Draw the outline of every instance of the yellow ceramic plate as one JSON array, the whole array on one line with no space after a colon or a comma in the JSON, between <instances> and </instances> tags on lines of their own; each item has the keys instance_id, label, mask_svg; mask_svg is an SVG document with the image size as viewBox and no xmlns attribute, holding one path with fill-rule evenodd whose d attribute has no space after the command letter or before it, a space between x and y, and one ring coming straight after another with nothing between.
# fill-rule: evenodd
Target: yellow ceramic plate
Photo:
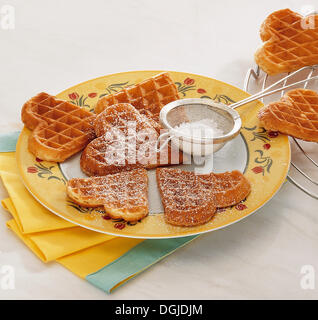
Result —
<instances>
[{"instance_id":1,"label":"yellow ceramic plate","mask_svg":"<svg viewBox=\"0 0 318 320\"><path fill-rule=\"evenodd\" d=\"M150 213L148 217L136 223L107 219L102 209L89 209L77 205L67 198L65 190L66 180L72 176L81 175L79 164L79 154L63 164L41 161L37 159L29 152L27 147L30 131L25 128L20 135L17 147L17 160L21 175L26 186L33 196L48 209L59 216L78 225L96 231L113 235L140 238L171 238L199 234L225 227L246 217L254 212L268 201L279 189L286 177L290 162L290 146L286 136L265 131L259 124L257 117L257 112L263 105L259 102L254 102L237 109L243 120L243 126L240 135L215 154L214 162L216 171L223 171L237 169L244 171L252 186L252 192L245 201L236 206L217 212L214 218L209 222L203 225L189 228L185 227L176 227L165 223L160 198L155 186L156 184L153 172L149 172L150 180ZM124 87L141 81L162 71L136 71L109 75L82 83L64 91L56 96L85 108L92 109L100 96L113 93L120 90ZM248 94L237 88L222 82L202 76L179 72L170 72L178 88L181 98L199 97L209 98L227 104L246 98Z\"/></svg>"}]
</instances>

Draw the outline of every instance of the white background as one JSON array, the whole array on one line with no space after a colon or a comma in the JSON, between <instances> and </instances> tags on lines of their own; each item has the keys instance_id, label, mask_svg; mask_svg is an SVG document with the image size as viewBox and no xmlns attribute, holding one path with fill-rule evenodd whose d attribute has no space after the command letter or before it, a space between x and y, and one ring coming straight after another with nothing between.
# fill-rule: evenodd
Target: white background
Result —
<instances>
[{"instance_id":1,"label":"white background","mask_svg":"<svg viewBox=\"0 0 318 320\"><path fill-rule=\"evenodd\" d=\"M225 81L242 88L245 74L253 62L253 53L260 43L258 31L261 23L272 11L288 7L299 12L303 5L314 4L315 1L291 1L269 0L265 1L229 0L216 1L206 0L108 0L70 1L0 0L0 7L5 4L14 5L16 12L15 30L0 30L0 131L14 130L20 127L20 111L22 103L40 91L56 94L66 88L86 80L111 73L133 70L152 69L175 70L201 74ZM287 182L273 200L251 217L225 229L204 235L146 271L109 296L55 263L44 264L34 256L16 236L6 228L5 223L10 217L3 209L0 215L0 265L12 265L16 272L16 290L0 290L0 298L15 299L83 299L145 299L149 298L212 299L238 299L318 298L318 275L315 290L302 290L300 284L302 266L310 264L318 271L318 220L317 203ZM6 197L6 193L1 185L0 198Z\"/></svg>"}]
</instances>

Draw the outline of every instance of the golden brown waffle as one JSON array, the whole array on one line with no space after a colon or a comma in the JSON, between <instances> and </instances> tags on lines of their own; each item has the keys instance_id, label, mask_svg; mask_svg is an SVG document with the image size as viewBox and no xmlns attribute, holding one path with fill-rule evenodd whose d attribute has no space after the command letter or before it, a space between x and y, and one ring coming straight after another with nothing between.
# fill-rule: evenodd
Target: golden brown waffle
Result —
<instances>
[{"instance_id":1,"label":"golden brown waffle","mask_svg":"<svg viewBox=\"0 0 318 320\"><path fill-rule=\"evenodd\" d=\"M105 111L98 115L95 122L95 131L98 138L89 143L87 147L83 151L80 162L82 171L88 175L92 175L101 176L126 170L130 170L142 167L148 169L157 167L161 165L182 163L183 159L179 150L173 150L169 147L165 148L159 154L155 148L158 137L158 133L147 118L139 113L132 105L123 103L108 107Z\"/></svg>"},{"instance_id":2,"label":"golden brown waffle","mask_svg":"<svg viewBox=\"0 0 318 320\"><path fill-rule=\"evenodd\" d=\"M306 18L288 9L284 9L275 12L268 16L261 26L260 33L261 38L264 43L262 47L255 52L255 59L257 64L267 73L271 75L281 73L294 71L303 67L318 64L318 14Z\"/></svg>"},{"instance_id":3,"label":"golden brown waffle","mask_svg":"<svg viewBox=\"0 0 318 320\"><path fill-rule=\"evenodd\" d=\"M212 189L215 196L216 204L217 208L222 208L232 206L240 202L246 198L249 194L251 190L251 186L249 182L241 172L237 170L233 170L235 171L220 173L212 173L208 175L200 175L198 176L200 180L204 185L206 189Z\"/></svg>"},{"instance_id":4,"label":"golden brown waffle","mask_svg":"<svg viewBox=\"0 0 318 320\"><path fill-rule=\"evenodd\" d=\"M216 206L215 199L212 188L206 188L195 173L172 168L161 168L156 170L157 181L161 196L162 201L164 208L165 221L173 225L182 226L194 226L206 223L213 217L216 211Z\"/></svg>"},{"instance_id":5,"label":"golden brown waffle","mask_svg":"<svg viewBox=\"0 0 318 320\"><path fill-rule=\"evenodd\" d=\"M71 199L80 205L87 207L98 207L103 206L107 214L114 219L123 219L127 221L136 221L141 219L148 215L148 180L147 171L144 169L131 170L133 171L119 173L102 177L78 178L71 179L67 183L67 194Z\"/></svg>"},{"instance_id":6,"label":"golden brown waffle","mask_svg":"<svg viewBox=\"0 0 318 320\"><path fill-rule=\"evenodd\" d=\"M107 95L99 99L95 108L95 113L100 113L109 106L120 103L128 103L132 105L142 114L155 121L158 126L159 120L159 113L163 106L171 102L179 99L178 91L173 81L168 73L161 73L138 84L133 85L122 90L114 94Z\"/></svg>"},{"instance_id":7,"label":"golden brown waffle","mask_svg":"<svg viewBox=\"0 0 318 320\"><path fill-rule=\"evenodd\" d=\"M92 124L95 118L94 114L72 104L58 99L46 93L40 93L25 103L22 109L22 120L27 128L33 130L30 136L28 145L30 152L40 159L48 161L61 162L83 149L95 136Z\"/></svg>"},{"instance_id":8,"label":"golden brown waffle","mask_svg":"<svg viewBox=\"0 0 318 320\"><path fill-rule=\"evenodd\" d=\"M260 110L258 116L262 125L266 130L279 131L282 133L307 141L318 142L318 94L314 91L306 89L296 89L288 92L278 101L270 104Z\"/></svg>"}]
</instances>

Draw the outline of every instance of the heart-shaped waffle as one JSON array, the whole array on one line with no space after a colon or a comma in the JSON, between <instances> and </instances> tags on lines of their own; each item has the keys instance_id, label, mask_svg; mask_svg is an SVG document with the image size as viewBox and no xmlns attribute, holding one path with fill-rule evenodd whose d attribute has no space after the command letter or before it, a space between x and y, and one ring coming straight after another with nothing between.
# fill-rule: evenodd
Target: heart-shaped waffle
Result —
<instances>
[{"instance_id":1,"label":"heart-shaped waffle","mask_svg":"<svg viewBox=\"0 0 318 320\"><path fill-rule=\"evenodd\" d=\"M278 101L270 104L260 110L258 116L263 127L268 130L277 131L307 141L318 142L318 94L314 91L306 89L296 89L288 92Z\"/></svg>"},{"instance_id":2,"label":"heart-shaped waffle","mask_svg":"<svg viewBox=\"0 0 318 320\"><path fill-rule=\"evenodd\" d=\"M212 188L207 188L201 181L198 174L197 176L194 172L185 171L173 168L160 168L156 170L157 181L161 196L161 198L164 208L165 221L170 224L178 226L194 226L206 223L213 217L216 211L216 203Z\"/></svg>"},{"instance_id":3,"label":"heart-shaped waffle","mask_svg":"<svg viewBox=\"0 0 318 320\"><path fill-rule=\"evenodd\" d=\"M245 199L249 194L251 190L251 186L249 182L245 176L238 170L233 170L235 171L220 173L211 173L207 175L199 175L198 177L199 179L206 189L212 189L214 194L217 208L222 208L232 206L240 202Z\"/></svg>"},{"instance_id":4,"label":"heart-shaped waffle","mask_svg":"<svg viewBox=\"0 0 318 320\"><path fill-rule=\"evenodd\" d=\"M98 207L103 206L107 214L114 219L123 219L127 221L137 221L148 215L148 180L147 171L144 169L138 169L127 172L123 172L102 177L78 178L71 179L67 183L67 194L71 199L80 205L87 207Z\"/></svg>"},{"instance_id":5,"label":"heart-shaped waffle","mask_svg":"<svg viewBox=\"0 0 318 320\"><path fill-rule=\"evenodd\" d=\"M97 116L94 126L97 138L87 145L82 154L80 163L82 171L88 175L101 176L118 172L125 170L130 170L142 167L148 169L157 167L161 165L174 164L182 163L183 160L182 155L178 150L173 149L168 146L158 153L156 150L156 145L159 134L153 126L151 121L146 117L138 112L132 105L123 103L110 106Z\"/></svg>"},{"instance_id":6,"label":"heart-shaped waffle","mask_svg":"<svg viewBox=\"0 0 318 320\"><path fill-rule=\"evenodd\" d=\"M284 9L275 12L268 16L261 26L260 33L261 38L264 43L262 47L255 52L255 61L265 72L271 75L281 73L294 71L303 67L318 64L318 14L306 17L306 18L288 9Z\"/></svg>"},{"instance_id":7,"label":"heart-shaped waffle","mask_svg":"<svg viewBox=\"0 0 318 320\"><path fill-rule=\"evenodd\" d=\"M159 113L163 106L171 102L179 99L178 91L173 81L168 73L162 73L145 80L140 83L128 87L116 93L107 95L99 99L96 105L95 110L96 114L100 113L108 107L115 104L122 103L128 103L134 106L139 112L155 122L157 131L160 127L159 122Z\"/></svg>"},{"instance_id":8,"label":"heart-shaped waffle","mask_svg":"<svg viewBox=\"0 0 318 320\"><path fill-rule=\"evenodd\" d=\"M95 118L94 114L70 103L58 99L46 93L41 93L26 102L23 106L21 116L25 126L34 131L30 134L28 145L30 152L40 159L48 161L61 162L83 149L95 136L93 128L93 122Z\"/></svg>"},{"instance_id":9,"label":"heart-shaped waffle","mask_svg":"<svg viewBox=\"0 0 318 320\"><path fill-rule=\"evenodd\" d=\"M250 194L251 186L249 182L242 173L236 170L231 172L217 173L213 173L201 175L179 169L167 168L161 168L157 170L157 181L161 196L162 201L164 208L166 221L171 224L181 226L193 226L205 223L211 219L214 215L216 208L222 208L232 206L242 201Z\"/></svg>"}]
</instances>

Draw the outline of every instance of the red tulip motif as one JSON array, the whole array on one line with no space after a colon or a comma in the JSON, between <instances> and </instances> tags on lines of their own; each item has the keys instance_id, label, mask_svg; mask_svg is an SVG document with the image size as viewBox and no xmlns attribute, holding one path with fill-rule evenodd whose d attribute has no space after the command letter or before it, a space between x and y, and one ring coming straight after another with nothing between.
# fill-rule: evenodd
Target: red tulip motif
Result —
<instances>
[{"instance_id":1,"label":"red tulip motif","mask_svg":"<svg viewBox=\"0 0 318 320\"><path fill-rule=\"evenodd\" d=\"M251 170L256 174L258 174L263 172L264 171L263 167L259 166L255 167Z\"/></svg>"},{"instance_id":2,"label":"red tulip motif","mask_svg":"<svg viewBox=\"0 0 318 320\"><path fill-rule=\"evenodd\" d=\"M79 98L79 95L75 92L72 93L68 95L71 100L75 100Z\"/></svg>"},{"instance_id":3,"label":"red tulip motif","mask_svg":"<svg viewBox=\"0 0 318 320\"><path fill-rule=\"evenodd\" d=\"M28 167L27 170L28 173L37 173L38 171L39 170L35 167Z\"/></svg>"},{"instance_id":4,"label":"red tulip motif","mask_svg":"<svg viewBox=\"0 0 318 320\"><path fill-rule=\"evenodd\" d=\"M197 89L197 91L199 94L203 94L206 93L206 90L202 88L198 88L200 89Z\"/></svg>"},{"instance_id":5,"label":"red tulip motif","mask_svg":"<svg viewBox=\"0 0 318 320\"><path fill-rule=\"evenodd\" d=\"M184 84L189 85L193 85L195 81L194 79L188 77L188 79L187 77L184 81Z\"/></svg>"}]
</instances>

